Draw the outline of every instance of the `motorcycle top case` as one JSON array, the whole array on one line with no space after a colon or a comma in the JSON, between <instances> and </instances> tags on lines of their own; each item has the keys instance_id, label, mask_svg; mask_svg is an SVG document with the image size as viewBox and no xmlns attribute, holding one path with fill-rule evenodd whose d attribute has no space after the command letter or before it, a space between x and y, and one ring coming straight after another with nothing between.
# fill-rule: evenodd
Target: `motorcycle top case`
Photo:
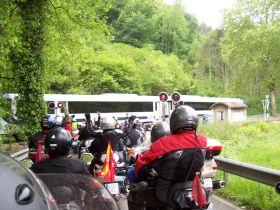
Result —
<instances>
[{"instance_id":1,"label":"motorcycle top case","mask_svg":"<svg viewBox=\"0 0 280 210\"><path fill-rule=\"evenodd\" d=\"M214 157L212 156L217 156L221 153L222 149L222 145L219 140L215 139L207 139L206 154L206 159L210 159Z\"/></svg>"}]
</instances>

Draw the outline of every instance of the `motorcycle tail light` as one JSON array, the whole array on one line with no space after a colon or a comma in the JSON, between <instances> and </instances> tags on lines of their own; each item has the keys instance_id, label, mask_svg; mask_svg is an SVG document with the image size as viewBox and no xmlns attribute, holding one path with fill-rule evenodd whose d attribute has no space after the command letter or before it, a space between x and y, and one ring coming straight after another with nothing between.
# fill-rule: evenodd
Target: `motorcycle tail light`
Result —
<instances>
[{"instance_id":1,"label":"motorcycle tail light","mask_svg":"<svg viewBox=\"0 0 280 210\"><path fill-rule=\"evenodd\" d=\"M216 166L211 166L211 170L218 170L218 167Z\"/></svg>"}]
</instances>

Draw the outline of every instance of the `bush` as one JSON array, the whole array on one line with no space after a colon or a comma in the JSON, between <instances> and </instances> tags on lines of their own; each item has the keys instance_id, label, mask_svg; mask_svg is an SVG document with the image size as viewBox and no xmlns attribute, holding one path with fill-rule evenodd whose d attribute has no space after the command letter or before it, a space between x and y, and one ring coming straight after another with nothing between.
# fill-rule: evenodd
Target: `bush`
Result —
<instances>
[{"instance_id":1,"label":"bush","mask_svg":"<svg viewBox=\"0 0 280 210\"><path fill-rule=\"evenodd\" d=\"M4 136L3 141L4 143L21 142L27 142L28 138L27 129L25 125L20 125L10 124L7 126L6 133Z\"/></svg>"}]
</instances>

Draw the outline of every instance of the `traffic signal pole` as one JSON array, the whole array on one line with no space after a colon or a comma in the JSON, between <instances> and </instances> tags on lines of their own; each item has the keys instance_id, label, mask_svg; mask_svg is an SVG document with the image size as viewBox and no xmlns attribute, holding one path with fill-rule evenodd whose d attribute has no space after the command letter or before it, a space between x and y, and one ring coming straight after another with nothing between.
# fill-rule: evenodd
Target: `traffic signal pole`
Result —
<instances>
[{"instance_id":1,"label":"traffic signal pole","mask_svg":"<svg viewBox=\"0 0 280 210\"><path fill-rule=\"evenodd\" d=\"M165 121L170 115L172 110L176 109L180 104L180 93L176 92L173 92L171 95L171 100L168 101L168 94L165 92L161 92L159 95L160 100L162 103L161 102L162 114L162 120Z\"/></svg>"}]
</instances>

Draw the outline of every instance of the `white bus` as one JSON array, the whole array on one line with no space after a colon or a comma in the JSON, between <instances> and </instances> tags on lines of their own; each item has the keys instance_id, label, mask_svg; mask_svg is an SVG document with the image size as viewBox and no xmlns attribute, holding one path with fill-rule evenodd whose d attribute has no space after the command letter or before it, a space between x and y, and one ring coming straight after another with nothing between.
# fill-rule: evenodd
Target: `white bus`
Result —
<instances>
[{"instance_id":1,"label":"white bus","mask_svg":"<svg viewBox=\"0 0 280 210\"><path fill-rule=\"evenodd\" d=\"M159 106L160 106L158 97L154 96L140 96L136 94L112 94L90 95L83 95L61 94L45 94L44 99L49 103L59 104L58 103L63 101L64 108L60 110L61 109L48 109L48 114L60 114L60 112L70 113L70 115L74 114L78 122L83 120L85 117L84 113L91 113L92 119L97 119L97 112L100 112L102 118L107 117L115 117L119 122L123 122L126 118L127 115L135 115L140 121L144 122L149 121L153 121L158 118L160 114L159 110Z\"/></svg>"},{"instance_id":2,"label":"white bus","mask_svg":"<svg viewBox=\"0 0 280 210\"><path fill-rule=\"evenodd\" d=\"M91 113L92 120L97 119L97 112L100 112L102 118L107 117L115 117L119 122L123 122L127 115L135 115L141 122L149 122L158 120L163 118L167 118L175 108L169 95L167 102L161 102L158 96L140 96L136 94L117 94L113 93L111 94L89 95L67 94L45 94L44 99L48 104L52 104L56 105L52 109L48 108L48 114L53 115L59 115L63 113L74 114L78 122L81 122L85 117L84 113ZM209 107L215 103L222 102L235 102L244 103L242 99L236 98L204 97L193 95L182 95L180 100L183 104L188 105L196 109L200 118L206 119L208 123L212 123L213 115L213 111ZM15 94L5 94L4 97L12 99L17 95ZM59 102L63 102L63 109L56 108Z\"/></svg>"}]
</instances>

